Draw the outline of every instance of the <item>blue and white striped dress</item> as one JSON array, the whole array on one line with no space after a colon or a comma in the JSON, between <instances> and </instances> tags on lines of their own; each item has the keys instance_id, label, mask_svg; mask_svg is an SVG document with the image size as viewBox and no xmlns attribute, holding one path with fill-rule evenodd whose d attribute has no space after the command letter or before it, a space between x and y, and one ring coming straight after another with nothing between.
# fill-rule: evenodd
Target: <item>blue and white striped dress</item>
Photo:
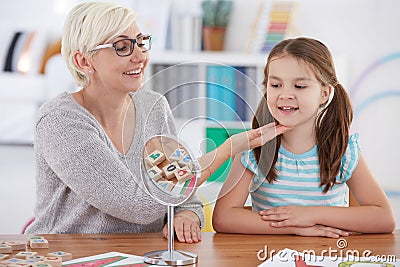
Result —
<instances>
[{"instance_id":1,"label":"blue and white striped dress","mask_svg":"<svg viewBox=\"0 0 400 267\"><path fill-rule=\"evenodd\" d=\"M342 157L340 171L336 179L336 183L327 193L323 193L324 186L320 187L320 169L318 157L317 146L315 146L309 151L302 154L295 154L288 151L282 146L279 148L278 157L275 167L278 175L276 181L269 183L260 172L252 150L244 152L241 159L243 165L255 174L249 188L252 202L253 210L258 211L274 207L288 205L317 206L346 206L346 194L347 188L346 181L351 178L352 174L358 163L360 156L360 148L358 142L358 134L352 134L349 139L348 146L345 153Z\"/></svg>"}]
</instances>

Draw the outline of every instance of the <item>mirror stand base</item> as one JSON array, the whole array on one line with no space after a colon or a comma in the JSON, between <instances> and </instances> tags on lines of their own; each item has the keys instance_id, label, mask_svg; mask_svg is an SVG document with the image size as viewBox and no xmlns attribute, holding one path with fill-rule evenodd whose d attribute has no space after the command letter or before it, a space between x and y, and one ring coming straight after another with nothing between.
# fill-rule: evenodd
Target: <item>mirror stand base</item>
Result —
<instances>
[{"instance_id":1,"label":"mirror stand base","mask_svg":"<svg viewBox=\"0 0 400 267\"><path fill-rule=\"evenodd\" d=\"M154 251L146 253L144 256L144 262L147 263L156 265L167 266L179 266L184 265L195 264L197 261L198 257L196 254L188 252L183 251L179 251L171 250L173 251L163 250L157 250L159 251Z\"/></svg>"}]
</instances>

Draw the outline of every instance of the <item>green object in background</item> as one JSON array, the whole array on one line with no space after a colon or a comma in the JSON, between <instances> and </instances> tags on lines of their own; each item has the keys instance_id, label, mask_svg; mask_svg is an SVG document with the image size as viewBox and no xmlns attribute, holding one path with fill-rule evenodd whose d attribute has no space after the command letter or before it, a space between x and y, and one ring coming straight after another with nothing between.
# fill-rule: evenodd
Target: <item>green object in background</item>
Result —
<instances>
[{"instance_id":1,"label":"green object in background","mask_svg":"<svg viewBox=\"0 0 400 267\"><path fill-rule=\"evenodd\" d=\"M229 128L206 128L207 148L207 152L212 150L219 146L228 138L232 135L248 130L249 129ZM229 172L231 165L231 159L229 159L220 166L208 180L209 182L213 181L220 182L224 182Z\"/></svg>"},{"instance_id":2,"label":"green object in background","mask_svg":"<svg viewBox=\"0 0 400 267\"><path fill-rule=\"evenodd\" d=\"M202 2L203 18L203 25L205 26L216 27L227 27L229 22L233 4L231 0L219 0L215 1L207 0Z\"/></svg>"}]
</instances>

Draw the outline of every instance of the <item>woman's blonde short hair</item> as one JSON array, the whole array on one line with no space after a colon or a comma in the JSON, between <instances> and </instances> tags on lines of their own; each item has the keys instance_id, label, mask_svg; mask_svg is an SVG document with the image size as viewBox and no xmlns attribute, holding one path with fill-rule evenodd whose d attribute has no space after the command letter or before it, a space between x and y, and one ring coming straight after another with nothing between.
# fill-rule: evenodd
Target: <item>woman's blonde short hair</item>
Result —
<instances>
[{"instance_id":1,"label":"woman's blonde short hair","mask_svg":"<svg viewBox=\"0 0 400 267\"><path fill-rule=\"evenodd\" d=\"M78 86L84 86L88 84L89 78L76 65L73 58L74 53L78 51L92 59L94 52L91 51L98 45L106 43L118 36L132 25L136 19L136 15L134 11L128 8L110 3L102 2L88 2L77 5L73 8L67 16L65 21L62 39L62 44L61 53Z\"/></svg>"}]
</instances>

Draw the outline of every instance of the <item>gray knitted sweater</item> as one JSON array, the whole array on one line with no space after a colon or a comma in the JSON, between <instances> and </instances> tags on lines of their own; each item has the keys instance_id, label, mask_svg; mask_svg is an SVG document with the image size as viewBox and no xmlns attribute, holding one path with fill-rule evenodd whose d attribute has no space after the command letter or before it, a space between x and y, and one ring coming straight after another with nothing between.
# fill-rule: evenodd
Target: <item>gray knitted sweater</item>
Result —
<instances>
[{"instance_id":1,"label":"gray knitted sweater","mask_svg":"<svg viewBox=\"0 0 400 267\"><path fill-rule=\"evenodd\" d=\"M158 203L139 186L142 180L140 174L141 154L144 143L148 138L156 134L165 133L176 134L176 130L169 106L165 98L154 92L145 90L132 94L136 110L136 128L131 147L125 156L117 150L99 123L90 112L78 104L70 93L64 93L43 105L37 114L35 138L35 153L37 169L36 179L37 195L37 202L35 208L35 220L25 233L121 233L156 232L162 230L167 207ZM203 225L204 216L201 202L194 196L189 201L175 208L175 213L185 208L194 211L199 217Z\"/></svg>"}]
</instances>

